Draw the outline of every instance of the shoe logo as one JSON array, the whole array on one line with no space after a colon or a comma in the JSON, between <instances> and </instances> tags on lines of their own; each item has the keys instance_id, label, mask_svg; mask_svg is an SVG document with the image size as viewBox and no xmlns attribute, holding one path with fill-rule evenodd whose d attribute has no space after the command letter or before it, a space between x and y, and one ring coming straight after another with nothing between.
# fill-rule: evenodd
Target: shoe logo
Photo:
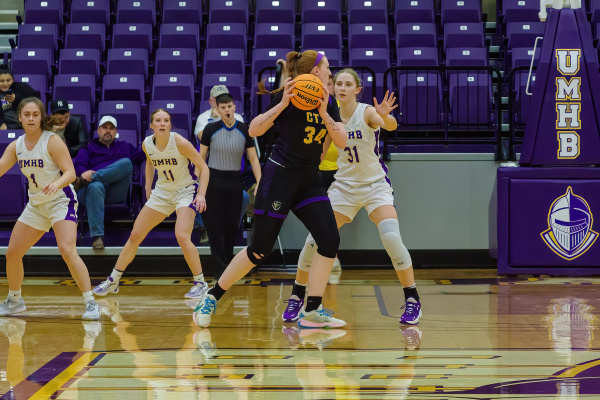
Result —
<instances>
[{"instance_id":1,"label":"shoe logo","mask_svg":"<svg viewBox=\"0 0 600 400\"><path fill-rule=\"evenodd\" d=\"M598 236L598 233L592 230L593 220L593 216L587 201L583 198L574 194L570 185L565 194L557 198L550 207L548 215L548 229L541 233L542 238L552 251L566 260L570 261L584 254L594 243Z\"/></svg>"},{"instance_id":2,"label":"shoe logo","mask_svg":"<svg viewBox=\"0 0 600 400\"><path fill-rule=\"evenodd\" d=\"M16 154L18 155L23 154L21 153L23 152L19 152L19 153Z\"/></svg>"},{"instance_id":3,"label":"shoe logo","mask_svg":"<svg viewBox=\"0 0 600 400\"><path fill-rule=\"evenodd\" d=\"M282 204L282 203L278 201L274 201L272 204L273 209L276 211L277 211L281 208Z\"/></svg>"}]
</instances>

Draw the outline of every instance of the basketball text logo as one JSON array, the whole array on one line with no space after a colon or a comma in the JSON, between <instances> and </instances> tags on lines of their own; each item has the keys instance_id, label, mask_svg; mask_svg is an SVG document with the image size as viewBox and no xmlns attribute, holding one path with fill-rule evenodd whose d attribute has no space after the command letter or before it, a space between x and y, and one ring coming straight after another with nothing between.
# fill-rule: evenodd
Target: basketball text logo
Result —
<instances>
[{"instance_id":1,"label":"basketball text logo","mask_svg":"<svg viewBox=\"0 0 600 400\"><path fill-rule=\"evenodd\" d=\"M581 129L581 118L580 118L582 99L581 98L581 77L572 76L579 72L580 67L581 49L556 49L557 67L559 73L563 75L556 78L556 106L557 118L556 123L558 146L557 159L576 159L580 153L580 136L573 130L577 130Z\"/></svg>"},{"instance_id":2,"label":"basketball text logo","mask_svg":"<svg viewBox=\"0 0 600 400\"><path fill-rule=\"evenodd\" d=\"M594 243L598 234L592 230L593 220L593 216L589 206L585 199L574 194L570 185L565 194L557 198L550 207L548 215L548 229L541 233L542 238L547 245L559 256L569 261L574 259L585 253Z\"/></svg>"}]
</instances>

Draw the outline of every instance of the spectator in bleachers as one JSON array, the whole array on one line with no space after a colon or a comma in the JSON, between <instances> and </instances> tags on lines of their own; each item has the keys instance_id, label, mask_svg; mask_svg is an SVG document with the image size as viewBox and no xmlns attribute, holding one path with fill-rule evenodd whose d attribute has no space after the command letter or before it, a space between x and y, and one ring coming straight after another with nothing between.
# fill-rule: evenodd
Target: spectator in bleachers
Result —
<instances>
[{"instance_id":1,"label":"spectator in bleachers","mask_svg":"<svg viewBox=\"0 0 600 400\"><path fill-rule=\"evenodd\" d=\"M116 139L117 131L117 122L114 117L106 115L100 119L97 131L98 137L93 140L86 146L81 149L73 161L77 177L74 185L78 193L81 204L84 204L87 210L90 236L94 237L93 249L104 249L103 237L104 233L104 205L125 202L132 178L133 164L139 165L146 158L143 151L126 142Z\"/></svg>"},{"instance_id":2,"label":"spectator in bleachers","mask_svg":"<svg viewBox=\"0 0 600 400\"><path fill-rule=\"evenodd\" d=\"M81 118L70 114L69 105L67 101L58 99L51 102L50 109L52 115L57 124L52 126L51 130L63 139L67 146L71 157L74 158L82 147L84 147L89 141L89 137L82 122Z\"/></svg>"},{"instance_id":3,"label":"spectator in bleachers","mask_svg":"<svg viewBox=\"0 0 600 400\"><path fill-rule=\"evenodd\" d=\"M202 136L202 132L208 123L218 121L222 118L221 117L218 112L217 108L216 97L223 94L229 94L229 91L226 86L222 85L216 85L211 88L209 101L211 108L203 112L198 116L194 130L194 134L195 134L200 142ZM244 122L243 117L239 114L235 112L234 118L240 122Z\"/></svg>"},{"instance_id":4,"label":"spectator in bleachers","mask_svg":"<svg viewBox=\"0 0 600 400\"><path fill-rule=\"evenodd\" d=\"M21 129L22 126L18 119L17 112L18 105L24 98L35 97L39 98L40 94L29 85L23 82L15 82L13 76L12 72L6 65L0 65L0 102L4 115L4 120L8 129Z\"/></svg>"}]
</instances>

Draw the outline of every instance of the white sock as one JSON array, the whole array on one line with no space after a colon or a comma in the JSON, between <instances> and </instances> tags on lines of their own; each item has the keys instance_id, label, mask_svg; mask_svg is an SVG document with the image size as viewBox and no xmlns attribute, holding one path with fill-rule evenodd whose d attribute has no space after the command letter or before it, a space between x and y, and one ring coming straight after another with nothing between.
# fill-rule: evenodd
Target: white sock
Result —
<instances>
[{"instance_id":1,"label":"white sock","mask_svg":"<svg viewBox=\"0 0 600 400\"><path fill-rule=\"evenodd\" d=\"M195 275L193 276L193 280L196 282L205 282L204 278L203 273L199 273L201 274Z\"/></svg>"},{"instance_id":2,"label":"white sock","mask_svg":"<svg viewBox=\"0 0 600 400\"><path fill-rule=\"evenodd\" d=\"M115 268L114 268L110 276L114 279L112 280L118 282L121 277L123 273L123 272L118 270Z\"/></svg>"},{"instance_id":3,"label":"white sock","mask_svg":"<svg viewBox=\"0 0 600 400\"><path fill-rule=\"evenodd\" d=\"M304 284L300 283L296 280L295 280L294 284L300 286L307 287L308 285L308 283Z\"/></svg>"},{"instance_id":4,"label":"white sock","mask_svg":"<svg viewBox=\"0 0 600 400\"><path fill-rule=\"evenodd\" d=\"M84 304L86 304L91 301L94 301L94 296L92 291L90 291L82 293L84 302Z\"/></svg>"},{"instance_id":5,"label":"white sock","mask_svg":"<svg viewBox=\"0 0 600 400\"><path fill-rule=\"evenodd\" d=\"M9 300L14 303L14 302L18 302L21 298L21 289L20 289L16 291L9 290Z\"/></svg>"}]
</instances>

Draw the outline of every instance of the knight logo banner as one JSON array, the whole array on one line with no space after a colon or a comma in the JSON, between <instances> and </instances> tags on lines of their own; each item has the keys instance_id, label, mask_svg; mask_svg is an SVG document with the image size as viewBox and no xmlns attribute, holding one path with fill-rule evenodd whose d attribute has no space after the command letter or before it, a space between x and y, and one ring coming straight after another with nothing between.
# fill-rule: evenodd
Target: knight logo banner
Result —
<instances>
[{"instance_id":1,"label":"knight logo banner","mask_svg":"<svg viewBox=\"0 0 600 400\"><path fill-rule=\"evenodd\" d=\"M536 75L536 84L533 90L532 104L525 132L520 164L526 166L600 165L600 76L594 54L596 50L592 44L592 34L583 9L550 10L543 41L541 53Z\"/></svg>"}]
</instances>

